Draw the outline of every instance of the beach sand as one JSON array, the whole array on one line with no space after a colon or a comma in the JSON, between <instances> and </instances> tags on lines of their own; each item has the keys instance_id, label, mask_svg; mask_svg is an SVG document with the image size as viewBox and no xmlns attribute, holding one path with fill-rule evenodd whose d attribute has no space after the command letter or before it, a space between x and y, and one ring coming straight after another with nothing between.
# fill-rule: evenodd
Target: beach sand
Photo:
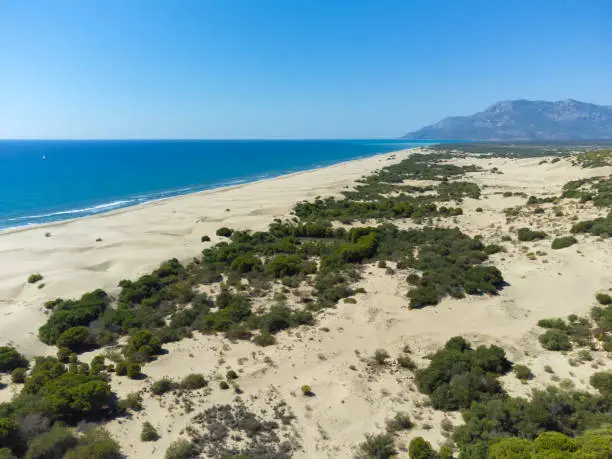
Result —
<instances>
[{"instance_id":1,"label":"beach sand","mask_svg":"<svg viewBox=\"0 0 612 459\"><path fill-rule=\"evenodd\" d=\"M398 437L400 447L420 435L439 447L449 435L441 426L444 419L454 424L462 422L459 414L435 411L429 405L427 397L417 392L412 372L391 366L382 368L370 364L375 349L385 349L395 358L407 345L417 366L427 366L426 356L444 344L451 336L462 335L475 344L500 344L514 362L529 365L536 377L524 385L512 373L501 379L512 395L528 395L531 390L566 380L577 388L592 390L587 379L594 372L612 368L611 361L603 352L592 352L597 371L590 362L572 366L569 355L546 351L539 345L537 321L545 317L563 317L573 313L585 316L595 304L594 294L611 289L612 248L609 241L579 234L578 244L559 251L550 250L550 239L528 243L516 242L516 229L526 226L547 231L551 236L568 234L575 215L579 220L605 214L605 210L567 200L561 204L564 216L555 218L551 204L543 204L544 214L525 211L513 221L507 221L502 209L526 203L526 197L502 197L505 190L539 196L557 195L568 180L612 173L612 168L581 169L564 160L553 164L536 159L469 159L453 160L459 164L477 164L486 170L466 176L483 187L481 200L466 199L462 206L465 213L454 221L442 218L437 224L458 227L472 236L480 234L487 243L501 244L506 250L490 257L509 284L499 295L444 300L436 307L408 310L406 272L398 269L391 273L375 265L366 265L360 284L368 292L356 296L356 305L342 302L317 316L317 324L278 334L278 345L262 348L247 342L232 343L219 336L200 335L164 346L170 351L145 367L146 380L113 379L113 389L121 396L142 390L144 410L127 419L113 420L108 427L130 458L162 457L167 445L184 434L194 415L215 404L233 402L237 394L219 389L218 382L230 368L238 372L243 402L256 412L268 410L275 401L285 401L297 418L282 430L287 438L298 438L302 448L295 458L352 458L365 434L384 432L385 421L400 411L408 412L416 427ZM36 328L44 321L40 303L55 296L72 296L97 287L112 289L120 278L135 278L169 257L187 259L218 240L213 234L218 227L262 229L275 217L287 217L295 201L336 194L361 176L410 154L403 151L229 189L200 193L95 217L0 235L3 264L0 291L2 320L0 336L32 354L47 349L35 339ZM172 394L154 396L146 390L152 381L168 375L177 380L191 372L203 372L210 382L209 387L182 398ZM152 444L139 441L143 421L151 421L162 437ZM47 285L41 290L25 282L31 272L41 272ZM299 387L308 383L316 395L304 398ZM205 233L213 238L211 243L199 243ZM414 226L410 221L395 221L401 227ZM551 365L554 375L544 371L544 365ZM502 241L502 235L511 235L512 241ZM496 166L503 174L490 172ZM409 457L403 450L398 457Z\"/></svg>"}]
</instances>

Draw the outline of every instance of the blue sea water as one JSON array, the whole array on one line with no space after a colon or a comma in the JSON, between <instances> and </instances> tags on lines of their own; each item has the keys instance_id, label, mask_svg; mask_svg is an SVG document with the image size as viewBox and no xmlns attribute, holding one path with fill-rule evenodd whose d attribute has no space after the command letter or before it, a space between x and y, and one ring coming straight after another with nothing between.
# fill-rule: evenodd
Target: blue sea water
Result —
<instances>
[{"instance_id":1,"label":"blue sea water","mask_svg":"<svg viewBox=\"0 0 612 459\"><path fill-rule=\"evenodd\" d=\"M144 141L42 141L0 140L0 229L57 221L100 213L146 202L217 187L247 182L327 165L380 153L419 146L427 143L396 140L336 140L268 141L188 140Z\"/></svg>"}]
</instances>

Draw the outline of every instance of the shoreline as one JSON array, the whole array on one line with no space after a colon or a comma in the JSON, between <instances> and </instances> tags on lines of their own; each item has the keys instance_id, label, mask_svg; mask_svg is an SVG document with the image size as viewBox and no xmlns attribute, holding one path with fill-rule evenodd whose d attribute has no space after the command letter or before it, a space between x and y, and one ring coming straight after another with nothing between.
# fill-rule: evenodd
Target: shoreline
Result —
<instances>
[{"instance_id":1,"label":"shoreline","mask_svg":"<svg viewBox=\"0 0 612 459\"><path fill-rule=\"evenodd\" d=\"M161 262L173 258L186 261L222 240L215 232L222 225L241 230L265 230L275 218L287 218L296 203L320 196L339 196L341 191L355 185L356 180L403 159L422 147L367 156L322 167L250 182L180 195L88 216L0 231L0 255L6 264L0 271L0 310L3 320L0 330L1 344L12 343L27 355L43 355L53 350L38 339L36 331L46 320L43 302L57 298L74 298L100 287L112 295L121 279L135 279L159 266ZM27 277L37 272L44 278L37 284L28 284ZM203 235L210 236L210 242L201 242Z\"/></svg>"},{"instance_id":2,"label":"shoreline","mask_svg":"<svg viewBox=\"0 0 612 459\"><path fill-rule=\"evenodd\" d=\"M197 195L212 194L218 192L225 191L250 185L274 180L284 178L288 178L323 169L338 167L350 163L357 162L372 158L391 155L425 148L422 146L409 148L388 152L356 157L356 158L324 165L320 165L307 169L292 172L288 172L261 178L256 177L252 180L239 178L232 179L231 181L240 181L240 183L216 186L214 183L211 188L206 188L154 199L109 210L82 216L41 223L36 223L4 228L0 228L0 237L7 234L11 234L34 229L51 227L56 225L60 225L84 219L114 215L162 202ZM194 186L193 188L197 188L201 186ZM74 212L72 210L63 212ZM100 204L101 206L110 204ZM171 190L164 192L173 192Z\"/></svg>"}]
</instances>

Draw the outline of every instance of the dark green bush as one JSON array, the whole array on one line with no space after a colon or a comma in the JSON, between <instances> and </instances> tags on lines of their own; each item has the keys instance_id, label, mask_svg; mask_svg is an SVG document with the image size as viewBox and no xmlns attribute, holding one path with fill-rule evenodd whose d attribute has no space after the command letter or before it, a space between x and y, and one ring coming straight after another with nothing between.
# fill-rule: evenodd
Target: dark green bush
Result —
<instances>
[{"instance_id":1,"label":"dark green bush","mask_svg":"<svg viewBox=\"0 0 612 459\"><path fill-rule=\"evenodd\" d=\"M94 320L100 317L106 309L110 299L104 291L98 289L92 292L84 294L79 300L58 300L52 310L52 314L44 325L39 328L39 335L41 340L47 344L54 345L62 333L71 328L81 326L87 326Z\"/></svg>"},{"instance_id":2,"label":"dark green bush","mask_svg":"<svg viewBox=\"0 0 612 459\"><path fill-rule=\"evenodd\" d=\"M409 455L410 459L436 459L437 455L431 444L421 437L416 437L411 440L409 447Z\"/></svg>"},{"instance_id":3,"label":"dark green bush","mask_svg":"<svg viewBox=\"0 0 612 459\"><path fill-rule=\"evenodd\" d=\"M23 367L27 368L29 364L26 358L21 354L13 347L9 346L2 346L0 349L0 372L8 373L18 368Z\"/></svg>"},{"instance_id":4,"label":"dark green bush","mask_svg":"<svg viewBox=\"0 0 612 459\"><path fill-rule=\"evenodd\" d=\"M216 235L220 237L226 237L228 238L232 236L233 231L230 229L226 227L221 227L216 231Z\"/></svg>"},{"instance_id":5,"label":"dark green bush","mask_svg":"<svg viewBox=\"0 0 612 459\"><path fill-rule=\"evenodd\" d=\"M420 391L430 395L433 408L447 411L469 407L472 402L505 393L497 378L511 369L511 363L506 359L504 350L494 345L489 347L481 346L474 350L467 341L460 337L454 337L447 342L444 348L436 352L432 357L428 368L416 371L416 382Z\"/></svg>"},{"instance_id":6,"label":"dark green bush","mask_svg":"<svg viewBox=\"0 0 612 459\"><path fill-rule=\"evenodd\" d=\"M547 330L544 334L540 335L539 340L541 344L545 349L555 351L561 351L570 350L572 346L567 333L555 328Z\"/></svg>"},{"instance_id":7,"label":"dark green bush","mask_svg":"<svg viewBox=\"0 0 612 459\"><path fill-rule=\"evenodd\" d=\"M566 237L562 237L556 238L552 241L551 248L555 250L565 248L577 243L578 242L576 238L572 236L564 236Z\"/></svg>"},{"instance_id":8,"label":"dark green bush","mask_svg":"<svg viewBox=\"0 0 612 459\"><path fill-rule=\"evenodd\" d=\"M33 284L38 282L43 279L43 277L42 275L38 273L34 273L29 276L27 280L28 283Z\"/></svg>"},{"instance_id":9,"label":"dark green bush","mask_svg":"<svg viewBox=\"0 0 612 459\"><path fill-rule=\"evenodd\" d=\"M130 379L134 379L138 378L141 374L141 365L137 363L129 363L128 366L127 371L127 375Z\"/></svg>"},{"instance_id":10,"label":"dark green bush","mask_svg":"<svg viewBox=\"0 0 612 459\"><path fill-rule=\"evenodd\" d=\"M264 347L276 344L276 339L273 334L272 336L270 333L263 332L253 337L253 341L256 345Z\"/></svg>"},{"instance_id":11,"label":"dark green bush","mask_svg":"<svg viewBox=\"0 0 612 459\"><path fill-rule=\"evenodd\" d=\"M207 242L211 241L211 239L208 235L204 235L202 236L201 237L201 242Z\"/></svg>"},{"instance_id":12,"label":"dark green bush","mask_svg":"<svg viewBox=\"0 0 612 459\"><path fill-rule=\"evenodd\" d=\"M11 375L11 379L13 383L24 383L26 378L27 369L25 368L17 368L12 371Z\"/></svg>"},{"instance_id":13,"label":"dark green bush","mask_svg":"<svg viewBox=\"0 0 612 459\"><path fill-rule=\"evenodd\" d=\"M77 353L86 351L91 349L95 346L93 338L90 333L88 328L84 326L76 326L68 329L61 333L56 342L56 345L60 348L66 348L73 352Z\"/></svg>"},{"instance_id":14,"label":"dark green bush","mask_svg":"<svg viewBox=\"0 0 612 459\"><path fill-rule=\"evenodd\" d=\"M611 305L612 303L612 296L608 294L603 293L599 293L597 294L596 295L596 300L602 305Z\"/></svg>"},{"instance_id":15,"label":"dark green bush","mask_svg":"<svg viewBox=\"0 0 612 459\"><path fill-rule=\"evenodd\" d=\"M594 387L600 391L603 396L612 396L612 371L605 371L603 372L594 373L590 378L590 384Z\"/></svg>"},{"instance_id":16,"label":"dark green bush","mask_svg":"<svg viewBox=\"0 0 612 459\"><path fill-rule=\"evenodd\" d=\"M518 231L518 241L531 241L543 239L547 237L546 233L542 231L534 231L529 228L520 228Z\"/></svg>"}]
</instances>

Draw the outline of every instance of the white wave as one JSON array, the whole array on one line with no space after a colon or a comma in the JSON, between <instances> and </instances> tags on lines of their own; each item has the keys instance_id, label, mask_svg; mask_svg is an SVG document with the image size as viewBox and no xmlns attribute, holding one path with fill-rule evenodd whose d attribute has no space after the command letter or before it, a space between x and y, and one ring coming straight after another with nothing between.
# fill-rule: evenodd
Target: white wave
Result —
<instances>
[{"instance_id":1,"label":"white wave","mask_svg":"<svg viewBox=\"0 0 612 459\"><path fill-rule=\"evenodd\" d=\"M134 201L130 200L121 200L86 208L66 210L67 211L61 211L44 214L32 215L7 219L7 221L17 221L52 217L62 215L66 215L84 213L97 213L106 211L111 210L115 208L122 207Z\"/></svg>"}]
</instances>

